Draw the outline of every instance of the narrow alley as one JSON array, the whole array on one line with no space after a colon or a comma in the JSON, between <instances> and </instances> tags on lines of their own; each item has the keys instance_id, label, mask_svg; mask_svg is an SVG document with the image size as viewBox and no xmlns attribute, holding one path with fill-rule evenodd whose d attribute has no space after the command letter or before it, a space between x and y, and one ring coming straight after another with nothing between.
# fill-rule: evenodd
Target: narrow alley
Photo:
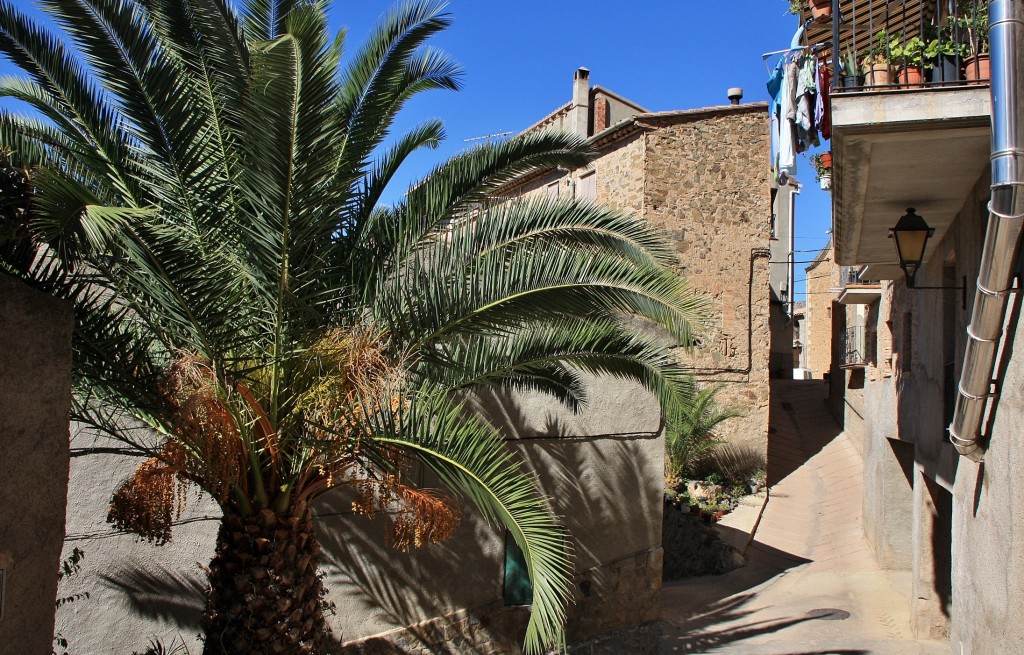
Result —
<instances>
[{"instance_id":1,"label":"narrow alley","mask_svg":"<svg viewBox=\"0 0 1024 655\"><path fill-rule=\"evenodd\" d=\"M860 454L842 432L823 401L824 388L821 381L773 380L769 453L769 495L758 523L756 518L761 508L740 508L748 513L747 524L757 528L746 550L747 565L723 576L710 576L666 583L662 595L662 631L659 653L725 653L751 655L947 655L950 649L946 642L913 639L907 594L900 592L910 584L900 574L879 569L862 532L862 462Z\"/></svg>"}]
</instances>

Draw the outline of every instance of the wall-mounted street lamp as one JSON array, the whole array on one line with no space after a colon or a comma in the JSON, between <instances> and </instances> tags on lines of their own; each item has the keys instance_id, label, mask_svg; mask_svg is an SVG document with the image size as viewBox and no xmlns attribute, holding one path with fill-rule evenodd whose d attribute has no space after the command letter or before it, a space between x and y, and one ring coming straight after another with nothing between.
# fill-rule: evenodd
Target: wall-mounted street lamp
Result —
<instances>
[{"instance_id":1,"label":"wall-mounted street lamp","mask_svg":"<svg viewBox=\"0 0 1024 655\"><path fill-rule=\"evenodd\" d=\"M889 238L893 239L896 247L899 264L905 275L908 289L953 289L962 291L962 308L966 310L966 275L963 285L958 287L926 286L916 286L915 281L916 274L922 264L928 239L934 235L935 228L929 227L923 218L916 214L915 208L908 208L906 214L902 216L894 227L889 229Z\"/></svg>"},{"instance_id":2,"label":"wall-mounted street lamp","mask_svg":"<svg viewBox=\"0 0 1024 655\"><path fill-rule=\"evenodd\" d=\"M928 226L924 219L916 213L915 208L908 208L906 214L902 216L894 227L889 229L889 238L894 239L900 266L905 274L908 288L915 288L915 276L923 261L926 245L929 238L934 235L935 229Z\"/></svg>"}]
</instances>

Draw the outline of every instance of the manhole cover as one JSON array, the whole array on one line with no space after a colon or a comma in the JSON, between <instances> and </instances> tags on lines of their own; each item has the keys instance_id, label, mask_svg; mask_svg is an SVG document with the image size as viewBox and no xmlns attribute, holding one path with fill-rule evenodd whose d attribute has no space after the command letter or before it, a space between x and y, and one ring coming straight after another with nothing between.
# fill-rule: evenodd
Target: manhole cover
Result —
<instances>
[{"instance_id":1,"label":"manhole cover","mask_svg":"<svg viewBox=\"0 0 1024 655\"><path fill-rule=\"evenodd\" d=\"M844 620L850 617L850 613L844 610L833 608L819 608L807 612L807 616L813 619L830 620Z\"/></svg>"}]
</instances>

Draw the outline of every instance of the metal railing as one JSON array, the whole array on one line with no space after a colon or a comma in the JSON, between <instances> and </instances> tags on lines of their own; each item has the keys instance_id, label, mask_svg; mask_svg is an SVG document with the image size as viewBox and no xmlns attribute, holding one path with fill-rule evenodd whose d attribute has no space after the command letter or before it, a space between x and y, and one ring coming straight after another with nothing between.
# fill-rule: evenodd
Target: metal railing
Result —
<instances>
[{"instance_id":1,"label":"metal railing","mask_svg":"<svg viewBox=\"0 0 1024 655\"><path fill-rule=\"evenodd\" d=\"M988 0L835 0L831 34L833 49L833 86L836 92L868 90L926 88L933 86L986 83L989 77L988 58Z\"/></svg>"},{"instance_id":2,"label":"metal railing","mask_svg":"<svg viewBox=\"0 0 1024 655\"><path fill-rule=\"evenodd\" d=\"M845 333L841 333L841 342L840 347L843 354L843 365L847 366L866 365L866 354L865 326L854 326L846 329Z\"/></svg>"},{"instance_id":3,"label":"metal railing","mask_svg":"<svg viewBox=\"0 0 1024 655\"><path fill-rule=\"evenodd\" d=\"M877 280L870 280L862 276L862 267L841 266L840 269L840 285L843 287L850 285L861 284L877 284Z\"/></svg>"}]
</instances>

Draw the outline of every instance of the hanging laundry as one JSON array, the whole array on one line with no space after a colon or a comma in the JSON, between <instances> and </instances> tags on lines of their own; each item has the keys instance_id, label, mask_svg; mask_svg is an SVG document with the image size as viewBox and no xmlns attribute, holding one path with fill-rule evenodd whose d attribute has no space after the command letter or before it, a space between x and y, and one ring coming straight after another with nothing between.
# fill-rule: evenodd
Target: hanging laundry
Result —
<instances>
[{"instance_id":1,"label":"hanging laundry","mask_svg":"<svg viewBox=\"0 0 1024 655\"><path fill-rule=\"evenodd\" d=\"M782 87L780 91L780 108L779 151L777 167L777 174L785 173L792 176L796 174L796 136L794 124L796 117L796 98L797 76L798 70L796 64L791 61L785 65Z\"/></svg>"},{"instance_id":2,"label":"hanging laundry","mask_svg":"<svg viewBox=\"0 0 1024 655\"><path fill-rule=\"evenodd\" d=\"M799 56L793 54L802 51L801 43L805 28L801 25L791 39L790 50L779 60L770 75L766 85L771 101L769 105L771 166L776 177L782 173L792 176L796 174L796 158L794 121L796 117L796 106L797 69L795 63Z\"/></svg>"},{"instance_id":3,"label":"hanging laundry","mask_svg":"<svg viewBox=\"0 0 1024 655\"><path fill-rule=\"evenodd\" d=\"M812 147L820 145L816 125L814 118L816 103L817 89L815 62L813 57L803 56L795 66L797 78L794 107L795 111L794 123L796 132L796 152L803 152Z\"/></svg>"},{"instance_id":4,"label":"hanging laundry","mask_svg":"<svg viewBox=\"0 0 1024 655\"><path fill-rule=\"evenodd\" d=\"M770 154L772 171L777 171L780 146L780 115L781 93L785 71L785 58L780 58L771 74L766 85L769 95Z\"/></svg>"},{"instance_id":5,"label":"hanging laundry","mask_svg":"<svg viewBox=\"0 0 1024 655\"><path fill-rule=\"evenodd\" d=\"M817 101L815 111L815 120L822 138L827 139L831 138L830 94L831 74L829 68L824 61L818 61L817 66Z\"/></svg>"}]
</instances>

